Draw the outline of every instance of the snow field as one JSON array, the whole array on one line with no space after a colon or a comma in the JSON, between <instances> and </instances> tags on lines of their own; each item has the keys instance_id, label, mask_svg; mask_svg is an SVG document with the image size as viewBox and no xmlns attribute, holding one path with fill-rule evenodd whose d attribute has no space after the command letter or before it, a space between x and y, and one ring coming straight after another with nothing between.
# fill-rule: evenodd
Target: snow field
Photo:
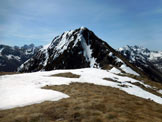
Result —
<instances>
[{"instance_id":1,"label":"snow field","mask_svg":"<svg viewBox=\"0 0 162 122\"><path fill-rule=\"evenodd\" d=\"M37 103L40 103L46 101L55 101L59 100L63 98L66 98L71 97L63 93L57 91L45 89L41 88L47 85L67 85L73 82L86 83L92 83L98 85L114 87L124 91L130 94L147 99L150 99L160 104L162 104L162 98L146 91L135 85L131 84L132 83L138 82L145 85L143 82L127 77L116 75L120 71L115 70L112 73L113 69L110 71L92 68L83 68L85 69L65 70L44 71L40 72L28 73L9 75L0 76L0 109L8 109L16 107L20 107ZM80 78L72 78L58 77L50 76L52 75L60 73L67 73L65 72L70 72L74 74L80 75ZM104 78L109 78L115 80L119 81L117 82L116 82L104 80ZM123 87L120 85L124 85L128 87Z\"/></svg>"}]
</instances>

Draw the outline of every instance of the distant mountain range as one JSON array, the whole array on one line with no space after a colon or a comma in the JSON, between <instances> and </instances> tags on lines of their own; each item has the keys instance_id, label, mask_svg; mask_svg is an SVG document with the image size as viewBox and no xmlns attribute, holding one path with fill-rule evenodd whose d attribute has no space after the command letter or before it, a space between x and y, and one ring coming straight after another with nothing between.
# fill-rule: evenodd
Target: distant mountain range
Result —
<instances>
[{"instance_id":1,"label":"distant mountain range","mask_svg":"<svg viewBox=\"0 0 162 122\"><path fill-rule=\"evenodd\" d=\"M34 44L29 44L31 45L25 45L21 47L15 46L13 47L5 45L0 45L0 71L3 72L12 72L17 71L17 68L23 63L30 58L36 53L37 53L40 48L42 48L42 46L34 46Z\"/></svg>"},{"instance_id":2,"label":"distant mountain range","mask_svg":"<svg viewBox=\"0 0 162 122\"><path fill-rule=\"evenodd\" d=\"M135 65L142 71L147 72L151 78L154 77L155 79L159 79L161 77L162 73L162 51L152 51L146 48L145 48L138 46L128 46L128 45L122 48L119 48L118 51L130 61L128 62L130 62Z\"/></svg>"},{"instance_id":3,"label":"distant mountain range","mask_svg":"<svg viewBox=\"0 0 162 122\"><path fill-rule=\"evenodd\" d=\"M120 52L129 59L130 62L134 63L138 61L141 61L142 64L145 64L146 67L149 67L149 64L147 64L148 62L151 63L158 69L162 72L162 51L152 51L146 48L140 46L134 45L136 46L130 46L128 45L122 48L119 48L118 51Z\"/></svg>"}]
</instances>

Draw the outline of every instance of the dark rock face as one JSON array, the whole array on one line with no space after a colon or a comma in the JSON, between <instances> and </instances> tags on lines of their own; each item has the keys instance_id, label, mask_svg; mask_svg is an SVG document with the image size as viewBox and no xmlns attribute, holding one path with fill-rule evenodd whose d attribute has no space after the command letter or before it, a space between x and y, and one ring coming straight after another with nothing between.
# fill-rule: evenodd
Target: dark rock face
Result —
<instances>
[{"instance_id":1,"label":"dark rock face","mask_svg":"<svg viewBox=\"0 0 162 122\"><path fill-rule=\"evenodd\" d=\"M73 31L66 32L64 33L60 36L55 37L52 42L48 48L40 51L33 57L21 66L19 69L20 72L31 72L35 71L44 70L63 69L72 69L90 67L99 67L103 68L106 65L111 65L119 67L124 63L117 57L114 54L109 48L108 44L100 39L91 31L86 28L80 28Z\"/></svg>"},{"instance_id":2,"label":"dark rock face","mask_svg":"<svg viewBox=\"0 0 162 122\"><path fill-rule=\"evenodd\" d=\"M140 70L144 72L152 79L159 82L162 82L162 67L161 63L162 59L162 53L157 51L151 51L146 48L141 47L137 46L126 46L122 48L119 48L118 51L129 60L129 62L130 62L140 69Z\"/></svg>"},{"instance_id":3,"label":"dark rock face","mask_svg":"<svg viewBox=\"0 0 162 122\"><path fill-rule=\"evenodd\" d=\"M40 47L36 47L32 44L30 45L25 45L21 47L15 46L13 47L5 45L0 45L0 72L12 72L17 71L17 68L23 63L34 55L41 47L40 45Z\"/></svg>"}]
</instances>

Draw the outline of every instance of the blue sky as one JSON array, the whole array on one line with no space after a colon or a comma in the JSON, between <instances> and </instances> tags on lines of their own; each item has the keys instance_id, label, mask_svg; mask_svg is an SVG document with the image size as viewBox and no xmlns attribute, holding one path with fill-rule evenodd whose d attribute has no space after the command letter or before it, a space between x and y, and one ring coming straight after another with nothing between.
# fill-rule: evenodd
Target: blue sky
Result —
<instances>
[{"instance_id":1,"label":"blue sky","mask_svg":"<svg viewBox=\"0 0 162 122\"><path fill-rule=\"evenodd\" d=\"M64 31L71 30L84 26L88 28L94 32L97 36L106 41L114 48L121 47L125 45L138 45L143 46L149 48L153 50L162 50L162 0L0 0L0 44L16 45L20 46L26 44L34 43L36 45L44 45L50 43L53 38L58 35L62 34Z\"/></svg>"}]
</instances>

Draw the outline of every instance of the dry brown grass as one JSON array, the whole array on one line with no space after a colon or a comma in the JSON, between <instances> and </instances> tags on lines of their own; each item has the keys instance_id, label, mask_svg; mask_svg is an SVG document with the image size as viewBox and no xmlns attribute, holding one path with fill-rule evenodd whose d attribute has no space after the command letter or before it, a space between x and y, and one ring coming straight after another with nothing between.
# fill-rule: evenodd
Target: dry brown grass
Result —
<instances>
[{"instance_id":1,"label":"dry brown grass","mask_svg":"<svg viewBox=\"0 0 162 122\"><path fill-rule=\"evenodd\" d=\"M8 75L19 74L18 72L0 72L0 76L3 75Z\"/></svg>"},{"instance_id":2,"label":"dry brown grass","mask_svg":"<svg viewBox=\"0 0 162 122\"><path fill-rule=\"evenodd\" d=\"M66 72L68 73L60 73L52 75L52 76L59 77L74 78L79 78L80 76L81 75L77 75L70 72Z\"/></svg>"},{"instance_id":3,"label":"dry brown grass","mask_svg":"<svg viewBox=\"0 0 162 122\"><path fill-rule=\"evenodd\" d=\"M147 88L143 85L139 83L131 83L138 86L147 91L159 96L162 97L162 94L158 93L157 91L161 89L162 89L162 83L156 82L151 80L144 77L138 76L131 74L126 74L128 73L124 74L119 74L117 75L131 77L131 78L141 81L143 81L144 84L149 85L153 88Z\"/></svg>"},{"instance_id":4,"label":"dry brown grass","mask_svg":"<svg viewBox=\"0 0 162 122\"><path fill-rule=\"evenodd\" d=\"M113 68L113 66L109 65L104 65L102 68L106 70L109 70Z\"/></svg>"},{"instance_id":5,"label":"dry brown grass","mask_svg":"<svg viewBox=\"0 0 162 122\"><path fill-rule=\"evenodd\" d=\"M103 80L111 81L113 82L122 83L120 81L112 79L113 78L103 78Z\"/></svg>"},{"instance_id":6,"label":"dry brown grass","mask_svg":"<svg viewBox=\"0 0 162 122\"><path fill-rule=\"evenodd\" d=\"M133 83L131 84L133 84L137 86L138 86L146 91L147 91L156 95L162 97L162 94L158 93L157 90L152 88L146 87L143 85L137 82Z\"/></svg>"},{"instance_id":7,"label":"dry brown grass","mask_svg":"<svg viewBox=\"0 0 162 122\"><path fill-rule=\"evenodd\" d=\"M131 74L119 74L117 75L123 76L127 76L137 80L143 81L144 83L149 85L153 87L156 87L158 89L162 89L162 83L156 82L144 77L138 76Z\"/></svg>"},{"instance_id":8,"label":"dry brown grass","mask_svg":"<svg viewBox=\"0 0 162 122\"><path fill-rule=\"evenodd\" d=\"M20 108L16 108L8 110L0 111L0 121L5 122L162 122L162 105L156 103L152 101L140 98L126 93L118 89L104 86L99 86L91 84L83 83L73 83L69 85L53 86L48 86L44 88L51 89L55 90L60 91L69 95L70 95L70 98L64 99L54 102L46 102L39 104L32 105Z\"/></svg>"},{"instance_id":9,"label":"dry brown grass","mask_svg":"<svg viewBox=\"0 0 162 122\"><path fill-rule=\"evenodd\" d=\"M133 83L129 82L130 83L139 87L146 91L147 91L160 97L162 97L162 94L161 94L158 92L157 91L161 86L161 84L159 84L157 89L152 88L148 87L146 87L142 84L138 82ZM122 83L120 81L109 78L102 78L105 80L114 82L118 83ZM118 86L125 87L129 87L126 85L122 84ZM150 84L152 84L156 84L156 87L158 83L154 82ZM143 82L147 84L148 84L148 80L147 82ZM138 80L140 80L139 77ZM136 77L136 79L137 79L137 78ZM151 85L151 86L152 86L153 85ZM154 86L155 86L155 85L154 85ZM161 88L161 89L162 89L162 88Z\"/></svg>"}]
</instances>

